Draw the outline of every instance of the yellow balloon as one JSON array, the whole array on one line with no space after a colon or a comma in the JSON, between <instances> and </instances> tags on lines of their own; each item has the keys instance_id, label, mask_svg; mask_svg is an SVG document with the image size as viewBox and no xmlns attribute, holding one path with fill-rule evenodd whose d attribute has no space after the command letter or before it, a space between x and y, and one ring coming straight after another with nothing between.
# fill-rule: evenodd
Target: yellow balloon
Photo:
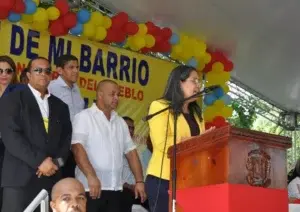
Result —
<instances>
[{"instance_id":1,"label":"yellow balloon","mask_svg":"<svg viewBox=\"0 0 300 212\"><path fill-rule=\"evenodd\" d=\"M153 36L149 34L148 33L145 37L146 47L148 48L152 48L155 44L155 40L154 36Z\"/></svg>"},{"instance_id":2,"label":"yellow balloon","mask_svg":"<svg viewBox=\"0 0 300 212\"><path fill-rule=\"evenodd\" d=\"M218 85L223 84L230 80L230 74L227 72L211 72L213 71L206 73L206 79L208 84L213 85Z\"/></svg>"},{"instance_id":3,"label":"yellow balloon","mask_svg":"<svg viewBox=\"0 0 300 212\"><path fill-rule=\"evenodd\" d=\"M95 30L96 32L95 28L95 24L94 26L93 24L89 22L83 25L83 31L82 35L87 38L90 39L92 39L95 35Z\"/></svg>"},{"instance_id":4,"label":"yellow balloon","mask_svg":"<svg viewBox=\"0 0 300 212\"><path fill-rule=\"evenodd\" d=\"M197 70L202 71L203 71L204 67L205 69L205 64L202 62L198 63L198 65Z\"/></svg>"},{"instance_id":5,"label":"yellow balloon","mask_svg":"<svg viewBox=\"0 0 300 212\"><path fill-rule=\"evenodd\" d=\"M40 0L31 0L37 5L35 6L39 6L40 2Z\"/></svg>"},{"instance_id":6,"label":"yellow balloon","mask_svg":"<svg viewBox=\"0 0 300 212\"><path fill-rule=\"evenodd\" d=\"M28 24L33 22L33 15L22 14L21 19L23 23L27 23Z\"/></svg>"},{"instance_id":7,"label":"yellow balloon","mask_svg":"<svg viewBox=\"0 0 300 212\"><path fill-rule=\"evenodd\" d=\"M105 28L100 26L99 25L96 29L94 40L97 41L101 41L105 39L107 35L107 32Z\"/></svg>"},{"instance_id":8,"label":"yellow balloon","mask_svg":"<svg viewBox=\"0 0 300 212\"><path fill-rule=\"evenodd\" d=\"M44 21L40 22L36 21L32 23L32 28L37 31L41 31L40 32L48 30L49 25L49 21Z\"/></svg>"},{"instance_id":9,"label":"yellow balloon","mask_svg":"<svg viewBox=\"0 0 300 212\"><path fill-rule=\"evenodd\" d=\"M46 12L47 10L48 19L52 21L57 20L60 16L60 11L58 10L59 9L53 6L52 6L48 8L47 8Z\"/></svg>"},{"instance_id":10,"label":"yellow balloon","mask_svg":"<svg viewBox=\"0 0 300 212\"><path fill-rule=\"evenodd\" d=\"M227 84L223 84L219 86L223 87L222 88L224 92L224 93L228 93L230 89L228 85Z\"/></svg>"},{"instance_id":11,"label":"yellow balloon","mask_svg":"<svg viewBox=\"0 0 300 212\"><path fill-rule=\"evenodd\" d=\"M138 32L139 35L146 35L148 31L148 30L147 26L144 24L138 24L139 29Z\"/></svg>"},{"instance_id":12,"label":"yellow balloon","mask_svg":"<svg viewBox=\"0 0 300 212\"><path fill-rule=\"evenodd\" d=\"M212 121L214 118L215 117L221 115L221 111L217 111L214 107L210 106L208 107L206 107L203 114L204 116L204 120L210 122L208 121Z\"/></svg>"},{"instance_id":13,"label":"yellow balloon","mask_svg":"<svg viewBox=\"0 0 300 212\"><path fill-rule=\"evenodd\" d=\"M103 19L103 26L105 29L109 29L110 28L112 24L112 20L107 16L104 16Z\"/></svg>"},{"instance_id":14,"label":"yellow balloon","mask_svg":"<svg viewBox=\"0 0 300 212\"><path fill-rule=\"evenodd\" d=\"M37 8L37 10L33 15L33 19L34 23L35 21L40 22L48 21L49 20L48 17L47 11L43 8L39 8L41 7Z\"/></svg>"},{"instance_id":15,"label":"yellow balloon","mask_svg":"<svg viewBox=\"0 0 300 212\"><path fill-rule=\"evenodd\" d=\"M175 45L172 47L172 51L175 55L179 55L177 56L181 55L181 54L183 50L182 46L180 45Z\"/></svg>"},{"instance_id":16,"label":"yellow balloon","mask_svg":"<svg viewBox=\"0 0 300 212\"><path fill-rule=\"evenodd\" d=\"M94 24L96 26L103 26L104 18L102 14L98 11L95 11L91 13L91 17L90 22Z\"/></svg>"},{"instance_id":17,"label":"yellow balloon","mask_svg":"<svg viewBox=\"0 0 300 212\"><path fill-rule=\"evenodd\" d=\"M224 65L220 62L215 62L214 64L213 62L212 68L212 72L223 72L224 70Z\"/></svg>"},{"instance_id":18,"label":"yellow balloon","mask_svg":"<svg viewBox=\"0 0 300 212\"><path fill-rule=\"evenodd\" d=\"M140 49L144 47L145 47L146 43L146 42L143 36L136 35L138 36L134 36L133 39L133 43L132 43L134 47L138 48L136 49Z\"/></svg>"},{"instance_id":19,"label":"yellow balloon","mask_svg":"<svg viewBox=\"0 0 300 212\"><path fill-rule=\"evenodd\" d=\"M232 116L233 112L233 108L229 107L224 107L222 110L222 115L224 118L228 118Z\"/></svg>"},{"instance_id":20,"label":"yellow balloon","mask_svg":"<svg viewBox=\"0 0 300 212\"><path fill-rule=\"evenodd\" d=\"M204 55L203 60L205 64L208 64L211 60L211 55L207 52L205 52Z\"/></svg>"},{"instance_id":21,"label":"yellow balloon","mask_svg":"<svg viewBox=\"0 0 300 212\"><path fill-rule=\"evenodd\" d=\"M220 100L216 100L213 105L213 107L217 110L223 110L221 109L225 107L225 105L224 101Z\"/></svg>"}]
</instances>

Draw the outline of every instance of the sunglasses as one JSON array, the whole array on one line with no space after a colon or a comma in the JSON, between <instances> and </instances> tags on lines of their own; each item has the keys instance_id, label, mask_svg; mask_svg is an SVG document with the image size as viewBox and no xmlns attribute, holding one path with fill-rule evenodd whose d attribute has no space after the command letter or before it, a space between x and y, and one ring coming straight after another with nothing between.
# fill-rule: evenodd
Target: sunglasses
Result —
<instances>
[{"instance_id":1,"label":"sunglasses","mask_svg":"<svg viewBox=\"0 0 300 212\"><path fill-rule=\"evenodd\" d=\"M1 69L0 67L0 73L1 75L5 73L9 75L15 72L14 71L14 70L10 68L5 69Z\"/></svg>"},{"instance_id":2,"label":"sunglasses","mask_svg":"<svg viewBox=\"0 0 300 212\"><path fill-rule=\"evenodd\" d=\"M40 68L33 69L33 72L38 73L36 74L41 75L43 73L46 75L50 75L52 72L51 68L44 68L46 69L41 68Z\"/></svg>"}]
</instances>

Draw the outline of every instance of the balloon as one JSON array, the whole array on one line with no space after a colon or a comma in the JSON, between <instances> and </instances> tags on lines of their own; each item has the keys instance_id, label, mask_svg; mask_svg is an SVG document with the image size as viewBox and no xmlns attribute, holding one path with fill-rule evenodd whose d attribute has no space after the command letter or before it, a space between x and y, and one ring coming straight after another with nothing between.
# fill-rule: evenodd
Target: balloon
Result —
<instances>
[{"instance_id":1,"label":"balloon","mask_svg":"<svg viewBox=\"0 0 300 212\"><path fill-rule=\"evenodd\" d=\"M95 26L91 23L86 23L88 24L84 24L83 27L83 31L82 35L88 38L88 39L92 39L94 37L96 30L95 31Z\"/></svg>"},{"instance_id":2,"label":"balloon","mask_svg":"<svg viewBox=\"0 0 300 212\"><path fill-rule=\"evenodd\" d=\"M229 95L225 95L220 99L222 99L225 105L230 105L232 103L232 99Z\"/></svg>"},{"instance_id":3,"label":"balloon","mask_svg":"<svg viewBox=\"0 0 300 212\"><path fill-rule=\"evenodd\" d=\"M216 100L213 105L213 108L218 111L221 111L222 109L223 107L224 109L225 105L223 101L221 100Z\"/></svg>"},{"instance_id":4,"label":"balloon","mask_svg":"<svg viewBox=\"0 0 300 212\"><path fill-rule=\"evenodd\" d=\"M137 24L133 22L128 22L124 27L124 31L129 35L134 35L138 32L139 28Z\"/></svg>"},{"instance_id":5,"label":"balloon","mask_svg":"<svg viewBox=\"0 0 300 212\"><path fill-rule=\"evenodd\" d=\"M134 48L135 46L137 49L141 49L141 48L145 47L146 43L144 38L142 37L144 36L136 35L138 36L134 36L132 43Z\"/></svg>"},{"instance_id":6,"label":"balloon","mask_svg":"<svg viewBox=\"0 0 300 212\"><path fill-rule=\"evenodd\" d=\"M202 56L205 52L207 47L205 43L203 42L195 41L194 44L194 52L195 56Z\"/></svg>"},{"instance_id":7,"label":"balloon","mask_svg":"<svg viewBox=\"0 0 300 212\"><path fill-rule=\"evenodd\" d=\"M112 21L108 16L104 16L103 19L103 26L105 29L109 29L112 25Z\"/></svg>"},{"instance_id":8,"label":"balloon","mask_svg":"<svg viewBox=\"0 0 300 212\"><path fill-rule=\"evenodd\" d=\"M15 23L15 22L19 22L21 19L21 15L16 13L10 12L8 18L9 21Z\"/></svg>"},{"instance_id":9,"label":"balloon","mask_svg":"<svg viewBox=\"0 0 300 212\"><path fill-rule=\"evenodd\" d=\"M212 71L215 72L220 72L224 71L224 65L220 62L216 62L212 64Z\"/></svg>"},{"instance_id":10,"label":"balloon","mask_svg":"<svg viewBox=\"0 0 300 212\"><path fill-rule=\"evenodd\" d=\"M43 8L39 8L41 7L37 8L37 10L33 15L33 21L36 22L43 22L48 21L48 16L46 10Z\"/></svg>"},{"instance_id":11,"label":"balloon","mask_svg":"<svg viewBox=\"0 0 300 212\"><path fill-rule=\"evenodd\" d=\"M155 40L154 36L153 36L149 34L148 33L145 37L146 47L148 48L152 48L155 44Z\"/></svg>"},{"instance_id":12,"label":"balloon","mask_svg":"<svg viewBox=\"0 0 300 212\"><path fill-rule=\"evenodd\" d=\"M146 35L147 34L147 30L148 30L146 25L144 24L138 24L139 29L138 32L139 35Z\"/></svg>"},{"instance_id":13,"label":"balloon","mask_svg":"<svg viewBox=\"0 0 300 212\"><path fill-rule=\"evenodd\" d=\"M196 58L192 57L189 61L188 59L187 65L192 67L197 68L198 64L198 60L197 62Z\"/></svg>"},{"instance_id":14,"label":"balloon","mask_svg":"<svg viewBox=\"0 0 300 212\"><path fill-rule=\"evenodd\" d=\"M126 13L122 12L119 13L112 18L112 26L113 28L117 28L119 29L123 27L128 21L128 15Z\"/></svg>"},{"instance_id":15,"label":"balloon","mask_svg":"<svg viewBox=\"0 0 300 212\"><path fill-rule=\"evenodd\" d=\"M215 128L219 128L223 126L227 125L226 122L225 118L221 116L216 116L213 120L213 125L217 127Z\"/></svg>"},{"instance_id":16,"label":"balloon","mask_svg":"<svg viewBox=\"0 0 300 212\"><path fill-rule=\"evenodd\" d=\"M14 7L12 8L11 12L18 13L20 14L25 12L26 7L24 1L22 0L16 0L15 3Z\"/></svg>"},{"instance_id":17,"label":"balloon","mask_svg":"<svg viewBox=\"0 0 300 212\"><path fill-rule=\"evenodd\" d=\"M105 28L100 26L99 25L96 29L94 40L97 41L101 41L105 39L107 35L107 32Z\"/></svg>"},{"instance_id":18,"label":"balloon","mask_svg":"<svg viewBox=\"0 0 300 212\"><path fill-rule=\"evenodd\" d=\"M170 39L170 43L173 45L177 45L180 41L180 37L177 35L179 34L173 33Z\"/></svg>"},{"instance_id":19,"label":"balloon","mask_svg":"<svg viewBox=\"0 0 300 212\"><path fill-rule=\"evenodd\" d=\"M226 61L226 63L224 65L224 71L229 72L233 70L234 66L234 64L230 61Z\"/></svg>"},{"instance_id":20,"label":"balloon","mask_svg":"<svg viewBox=\"0 0 300 212\"><path fill-rule=\"evenodd\" d=\"M40 2L40 0L31 0L37 5L35 6L39 6ZM26 1L27 1L28 0L26 0Z\"/></svg>"},{"instance_id":21,"label":"balloon","mask_svg":"<svg viewBox=\"0 0 300 212\"><path fill-rule=\"evenodd\" d=\"M70 33L74 35L78 35L82 34L83 30L83 24L77 23L75 27L73 27L70 31Z\"/></svg>"},{"instance_id":22,"label":"balloon","mask_svg":"<svg viewBox=\"0 0 300 212\"><path fill-rule=\"evenodd\" d=\"M148 22L144 25L146 25L148 30L147 31L148 34L154 35L158 34L156 33L157 31L157 27L152 23L154 22Z\"/></svg>"},{"instance_id":23,"label":"balloon","mask_svg":"<svg viewBox=\"0 0 300 212\"><path fill-rule=\"evenodd\" d=\"M205 66L206 65L202 62L198 64L197 70L202 71L203 71L203 70Z\"/></svg>"},{"instance_id":24,"label":"balloon","mask_svg":"<svg viewBox=\"0 0 300 212\"><path fill-rule=\"evenodd\" d=\"M53 21L50 25L49 30L50 34L54 36L61 36L67 34L67 32L63 25L62 21L60 19Z\"/></svg>"},{"instance_id":25,"label":"balloon","mask_svg":"<svg viewBox=\"0 0 300 212\"><path fill-rule=\"evenodd\" d=\"M83 24L87 23L90 19L91 18L91 14L88 10L84 9L80 9L77 13L77 19L79 23Z\"/></svg>"},{"instance_id":26,"label":"balloon","mask_svg":"<svg viewBox=\"0 0 300 212\"><path fill-rule=\"evenodd\" d=\"M37 31L43 31L48 30L49 25L49 21L43 21L41 22L33 22L32 24L32 28Z\"/></svg>"},{"instance_id":27,"label":"balloon","mask_svg":"<svg viewBox=\"0 0 300 212\"><path fill-rule=\"evenodd\" d=\"M66 15L69 11L69 5L67 0L56 0L55 2L55 6L57 7L60 12L61 16L62 16Z\"/></svg>"},{"instance_id":28,"label":"balloon","mask_svg":"<svg viewBox=\"0 0 300 212\"><path fill-rule=\"evenodd\" d=\"M181 54L183 50L182 46L180 45L176 45L172 47L172 53L173 51L175 55L181 55Z\"/></svg>"},{"instance_id":29,"label":"balloon","mask_svg":"<svg viewBox=\"0 0 300 212\"><path fill-rule=\"evenodd\" d=\"M208 64L211 60L211 55L207 52L205 52L204 55L203 60L205 64Z\"/></svg>"},{"instance_id":30,"label":"balloon","mask_svg":"<svg viewBox=\"0 0 300 212\"><path fill-rule=\"evenodd\" d=\"M214 108L210 106L211 107L206 107L206 108L203 114L204 116L204 120L210 122L208 121L212 121L214 117L219 116L217 115L221 115L221 111L215 111L215 109Z\"/></svg>"},{"instance_id":31,"label":"balloon","mask_svg":"<svg viewBox=\"0 0 300 212\"><path fill-rule=\"evenodd\" d=\"M207 130L215 126L213 124L212 122L206 122L205 125L205 130Z\"/></svg>"},{"instance_id":32,"label":"balloon","mask_svg":"<svg viewBox=\"0 0 300 212\"><path fill-rule=\"evenodd\" d=\"M218 85L223 84L228 81L230 80L230 76L229 72L209 72L206 74L206 78L207 82L213 85Z\"/></svg>"},{"instance_id":33,"label":"balloon","mask_svg":"<svg viewBox=\"0 0 300 212\"><path fill-rule=\"evenodd\" d=\"M9 15L9 11L5 10L4 10L0 8L0 20L4 20L7 19L8 15Z\"/></svg>"},{"instance_id":34,"label":"balloon","mask_svg":"<svg viewBox=\"0 0 300 212\"><path fill-rule=\"evenodd\" d=\"M75 13L73 12L69 12L65 15L64 15L62 19L63 19L63 21L64 27L69 29L75 27L77 23L77 17Z\"/></svg>"},{"instance_id":35,"label":"balloon","mask_svg":"<svg viewBox=\"0 0 300 212\"><path fill-rule=\"evenodd\" d=\"M229 107L224 107L222 110L222 114L224 118L228 118L232 116L233 112L233 108Z\"/></svg>"},{"instance_id":36,"label":"balloon","mask_svg":"<svg viewBox=\"0 0 300 212\"><path fill-rule=\"evenodd\" d=\"M53 6L50 7L46 9L48 10L46 10L48 15L48 19L52 21L56 20L60 17L60 13L59 9Z\"/></svg>"},{"instance_id":37,"label":"balloon","mask_svg":"<svg viewBox=\"0 0 300 212\"><path fill-rule=\"evenodd\" d=\"M217 99L218 97L218 99L221 98L224 94L224 92L222 88L221 87L217 87L219 88L216 88L213 92Z\"/></svg>"},{"instance_id":38,"label":"balloon","mask_svg":"<svg viewBox=\"0 0 300 212\"><path fill-rule=\"evenodd\" d=\"M222 84L221 86L225 94L229 92L229 90L230 90L228 85L226 84Z\"/></svg>"},{"instance_id":39,"label":"balloon","mask_svg":"<svg viewBox=\"0 0 300 212\"><path fill-rule=\"evenodd\" d=\"M205 95L204 100L204 104L208 106L210 105L214 105L212 104L216 101L216 97L212 94L207 94L209 95Z\"/></svg>"},{"instance_id":40,"label":"balloon","mask_svg":"<svg viewBox=\"0 0 300 212\"><path fill-rule=\"evenodd\" d=\"M161 33L164 38L168 40L171 38L172 34L172 30L170 28L166 27L162 29Z\"/></svg>"},{"instance_id":41,"label":"balloon","mask_svg":"<svg viewBox=\"0 0 300 212\"><path fill-rule=\"evenodd\" d=\"M102 14L98 11L95 11L91 13L91 15L90 22L96 26L102 26L103 24L103 19L104 19Z\"/></svg>"},{"instance_id":42,"label":"balloon","mask_svg":"<svg viewBox=\"0 0 300 212\"><path fill-rule=\"evenodd\" d=\"M33 22L33 15L22 14L21 17L21 21L28 24Z\"/></svg>"},{"instance_id":43,"label":"balloon","mask_svg":"<svg viewBox=\"0 0 300 212\"><path fill-rule=\"evenodd\" d=\"M15 0L0 0L0 4L1 12L3 11L7 11L8 12L13 8L15 4Z\"/></svg>"},{"instance_id":44,"label":"balloon","mask_svg":"<svg viewBox=\"0 0 300 212\"><path fill-rule=\"evenodd\" d=\"M36 4L31 0L27 0L25 3L25 14L34 14L36 12L37 8Z\"/></svg>"}]
</instances>

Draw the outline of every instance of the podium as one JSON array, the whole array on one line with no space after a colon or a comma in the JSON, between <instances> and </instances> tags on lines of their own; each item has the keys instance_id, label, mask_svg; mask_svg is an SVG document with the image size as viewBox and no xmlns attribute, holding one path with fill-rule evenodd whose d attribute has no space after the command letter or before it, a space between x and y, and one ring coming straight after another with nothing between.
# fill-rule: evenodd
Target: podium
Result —
<instances>
[{"instance_id":1,"label":"podium","mask_svg":"<svg viewBox=\"0 0 300 212\"><path fill-rule=\"evenodd\" d=\"M240 129L230 126L226 126L182 142L177 145L177 211L192 212L197 212L201 211L210 212L254 212L272 212L277 211L284 212L288 212L287 176L286 157L286 149L291 147L291 140L290 138L244 129ZM171 160L171 170L173 158L172 157L173 147L170 147L168 154ZM170 180L170 188L172 191L172 183ZM170 202L172 201L170 194Z\"/></svg>"}]
</instances>

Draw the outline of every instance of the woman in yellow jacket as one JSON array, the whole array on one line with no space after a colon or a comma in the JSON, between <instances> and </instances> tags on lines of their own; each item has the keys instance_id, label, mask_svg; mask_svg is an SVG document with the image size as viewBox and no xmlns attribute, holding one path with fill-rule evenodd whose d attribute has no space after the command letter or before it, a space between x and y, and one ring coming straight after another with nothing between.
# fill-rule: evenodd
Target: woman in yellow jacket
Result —
<instances>
[{"instance_id":1,"label":"woman in yellow jacket","mask_svg":"<svg viewBox=\"0 0 300 212\"><path fill-rule=\"evenodd\" d=\"M148 197L151 212L168 212L168 204L169 196L168 192L169 188L170 172L170 161L167 156L168 148L173 145L174 127L174 118L172 110L168 110L149 120L150 135L153 147L153 153L148 166L146 182L146 190ZM202 84L202 79L194 68L188 66L180 65L173 70L170 75L162 98L151 103L149 110L149 115L168 107L170 102L182 102L183 99L189 97L198 92L199 92ZM178 117L177 128L177 142L179 143L183 139L198 135L203 132L204 132L205 128L200 107L197 103L195 98L180 105L180 113Z\"/></svg>"}]
</instances>

